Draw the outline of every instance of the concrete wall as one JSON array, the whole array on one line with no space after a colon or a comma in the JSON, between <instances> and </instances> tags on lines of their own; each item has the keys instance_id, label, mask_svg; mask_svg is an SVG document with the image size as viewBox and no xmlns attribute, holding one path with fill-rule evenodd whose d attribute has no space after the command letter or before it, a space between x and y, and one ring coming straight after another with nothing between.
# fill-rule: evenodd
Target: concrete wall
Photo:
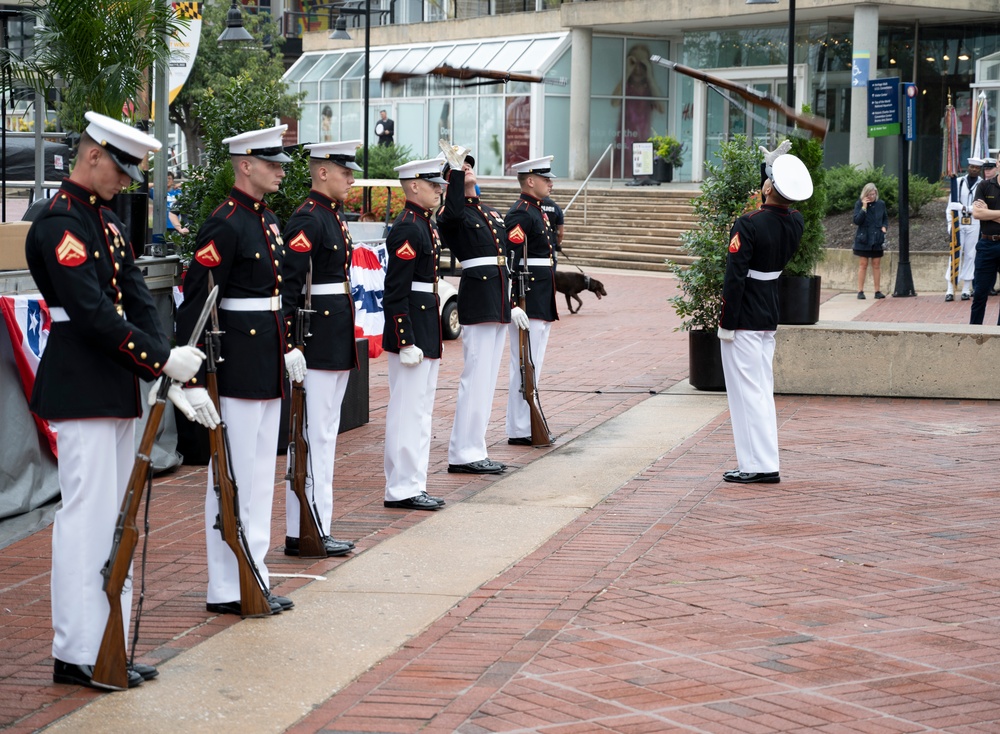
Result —
<instances>
[{"instance_id":1,"label":"concrete wall","mask_svg":"<svg viewBox=\"0 0 1000 734\"><path fill-rule=\"evenodd\" d=\"M782 326L778 329L774 364L775 392L797 394L940 398L1000 399L1000 381L996 377L1000 356L1000 326L943 325L822 321L815 326Z\"/></svg>"},{"instance_id":2,"label":"concrete wall","mask_svg":"<svg viewBox=\"0 0 1000 734\"><path fill-rule=\"evenodd\" d=\"M816 273L822 277L823 289L857 292L858 258L848 249L827 249L825 259L818 267ZM946 289L945 274L948 258L947 252L922 252L910 253L910 266L915 290L919 296L937 293L944 294ZM881 279L882 292L888 295L892 293L895 283L899 252L889 251L881 261L882 270ZM870 266L865 288L870 298L872 293Z\"/></svg>"}]
</instances>

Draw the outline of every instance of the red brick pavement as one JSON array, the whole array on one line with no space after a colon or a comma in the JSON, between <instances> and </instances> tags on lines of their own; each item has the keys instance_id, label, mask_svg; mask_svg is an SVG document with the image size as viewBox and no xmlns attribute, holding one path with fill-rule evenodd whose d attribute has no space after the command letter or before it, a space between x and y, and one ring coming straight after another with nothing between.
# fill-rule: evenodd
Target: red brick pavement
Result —
<instances>
[{"instance_id":1,"label":"red brick pavement","mask_svg":"<svg viewBox=\"0 0 1000 734\"><path fill-rule=\"evenodd\" d=\"M985 732L1000 729L997 497L993 482L1000 411L990 402L779 396L782 484L741 487L719 482L720 471L733 465L732 439L725 412L518 563L477 590L418 637L311 712L290 732L660 732L664 731ZM616 273L603 276L610 299L586 302L582 315L565 317L553 332L543 378L545 405L560 445L686 377L686 347L665 300L674 286L663 279ZM140 652L145 661L165 660L236 621L205 615L201 516L204 468L186 468L156 482L147 598ZM1 550L4 661L0 670L0 723L17 732L32 731L102 694L50 683L48 596L48 529ZM381 508L381 445L386 393L383 361L372 365L372 423L340 437L335 535L358 539L360 552L426 517ZM431 490L457 502L493 480L445 473L447 443L459 361L453 345L443 361L432 445ZM919 307L965 310L968 304L933 304L929 297L879 301L880 321L903 321ZM492 457L517 465L547 453L505 446L499 420L489 434ZM344 559L304 563L277 552L268 557L273 572L323 573ZM273 537L284 535L280 491ZM500 419L506 391L500 386L493 411ZM278 590L289 591L304 581L288 579Z\"/></svg>"}]
</instances>

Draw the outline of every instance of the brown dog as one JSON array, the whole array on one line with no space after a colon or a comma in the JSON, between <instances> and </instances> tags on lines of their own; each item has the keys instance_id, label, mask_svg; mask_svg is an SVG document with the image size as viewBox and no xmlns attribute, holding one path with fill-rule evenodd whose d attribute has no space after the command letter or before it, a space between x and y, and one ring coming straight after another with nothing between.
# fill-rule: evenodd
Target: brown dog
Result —
<instances>
[{"instance_id":1,"label":"brown dog","mask_svg":"<svg viewBox=\"0 0 1000 734\"><path fill-rule=\"evenodd\" d=\"M555 283L557 291L565 294L567 303L570 313L577 313L582 305L582 301L577 294L586 291L592 292L600 299L608 294L601 282L580 272L556 270L555 275ZM574 310L571 298L575 300L578 307Z\"/></svg>"}]
</instances>

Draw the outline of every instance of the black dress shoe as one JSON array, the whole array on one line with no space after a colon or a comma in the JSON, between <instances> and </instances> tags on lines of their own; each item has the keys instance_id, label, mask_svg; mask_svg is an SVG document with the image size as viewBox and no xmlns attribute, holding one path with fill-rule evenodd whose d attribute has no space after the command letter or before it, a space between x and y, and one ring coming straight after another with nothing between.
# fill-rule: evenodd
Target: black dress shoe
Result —
<instances>
[{"instance_id":1,"label":"black dress shoe","mask_svg":"<svg viewBox=\"0 0 1000 734\"><path fill-rule=\"evenodd\" d=\"M294 606L294 602L290 599L286 597L276 595L272 593L268 593L268 601L273 608L276 603L281 611L286 611L292 609Z\"/></svg>"},{"instance_id":2,"label":"black dress shoe","mask_svg":"<svg viewBox=\"0 0 1000 734\"><path fill-rule=\"evenodd\" d=\"M969 293L964 293L964 291L961 295L961 299L962 301L966 301L970 300L971 296Z\"/></svg>"},{"instance_id":3,"label":"black dress shoe","mask_svg":"<svg viewBox=\"0 0 1000 734\"><path fill-rule=\"evenodd\" d=\"M489 458L465 464L449 464L448 471L450 473L491 474L500 473L506 469L505 465L491 461Z\"/></svg>"},{"instance_id":4,"label":"black dress shoe","mask_svg":"<svg viewBox=\"0 0 1000 734\"><path fill-rule=\"evenodd\" d=\"M55 659L54 661L53 682L58 683L84 686L105 691L122 689L93 681L93 666L72 664ZM139 673L130 668L128 672L128 687L133 688L142 684L143 678Z\"/></svg>"},{"instance_id":5,"label":"black dress shoe","mask_svg":"<svg viewBox=\"0 0 1000 734\"><path fill-rule=\"evenodd\" d=\"M954 295L952 294L946 294L945 298L945 302L953 302L954 300Z\"/></svg>"},{"instance_id":6,"label":"black dress shoe","mask_svg":"<svg viewBox=\"0 0 1000 734\"><path fill-rule=\"evenodd\" d=\"M874 295L874 297L876 300L885 298L885 295L880 291L876 291Z\"/></svg>"},{"instance_id":7,"label":"black dress shoe","mask_svg":"<svg viewBox=\"0 0 1000 734\"><path fill-rule=\"evenodd\" d=\"M1000 291L994 288L990 290L989 295L991 296L995 296L1000 295Z\"/></svg>"},{"instance_id":8,"label":"black dress shoe","mask_svg":"<svg viewBox=\"0 0 1000 734\"><path fill-rule=\"evenodd\" d=\"M384 507L420 510L436 510L444 506L445 502L443 499L432 497L428 495L424 492L419 495L401 500L384 500Z\"/></svg>"},{"instance_id":9,"label":"black dress shoe","mask_svg":"<svg viewBox=\"0 0 1000 734\"><path fill-rule=\"evenodd\" d=\"M532 446L532 442L530 437L508 437L508 445L528 446Z\"/></svg>"},{"instance_id":10,"label":"black dress shoe","mask_svg":"<svg viewBox=\"0 0 1000 734\"><path fill-rule=\"evenodd\" d=\"M159 675L159 671L153 666L140 663L134 663L128 666L128 670L138 673L144 681L151 680L155 678Z\"/></svg>"},{"instance_id":11,"label":"black dress shoe","mask_svg":"<svg viewBox=\"0 0 1000 734\"><path fill-rule=\"evenodd\" d=\"M333 557L345 555L351 552L355 546L354 542L334 540L330 535L322 538L327 557ZM286 536L285 543L284 554L288 556L300 556L299 538Z\"/></svg>"},{"instance_id":12,"label":"black dress shoe","mask_svg":"<svg viewBox=\"0 0 1000 734\"><path fill-rule=\"evenodd\" d=\"M779 472L744 472L737 470L723 473L723 481L735 483L780 483Z\"/></svg>"},{"instance_id":13,"label":"black dress shoe","mask_svg":"<svg viewBox=\"0 0 1000 734\"><path fill-rule=\"evenodd\" d=\"M206 611L216 614L229 614L242 616L241 605L240 600L222 603L206 603ZM276 614L282 611L281 605L268 599L272 614Z\"/></svg>"}]
</instances>

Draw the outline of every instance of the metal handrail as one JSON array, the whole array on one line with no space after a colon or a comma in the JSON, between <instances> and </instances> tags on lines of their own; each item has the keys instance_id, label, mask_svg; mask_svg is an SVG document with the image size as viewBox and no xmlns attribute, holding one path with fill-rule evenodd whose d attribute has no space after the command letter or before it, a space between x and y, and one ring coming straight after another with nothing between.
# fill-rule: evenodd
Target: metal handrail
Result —
<instances>
[{"instance_id":1,"label":"metal handrail","mask_svg":"<svg viewBox=\"0 0 1000 734\"><path fill-rule=\"evenodd\" d=\"M587 205L588 201L586 188L595 172L609 152L611 151L614 145L614 140L606 148L568 204L563 209L563 213L567 212L582 192L584 195L584 215L583 224L587 225ZM613 164L609 178L609 186L613 185Z\"/></svg>"}]
</instances>

